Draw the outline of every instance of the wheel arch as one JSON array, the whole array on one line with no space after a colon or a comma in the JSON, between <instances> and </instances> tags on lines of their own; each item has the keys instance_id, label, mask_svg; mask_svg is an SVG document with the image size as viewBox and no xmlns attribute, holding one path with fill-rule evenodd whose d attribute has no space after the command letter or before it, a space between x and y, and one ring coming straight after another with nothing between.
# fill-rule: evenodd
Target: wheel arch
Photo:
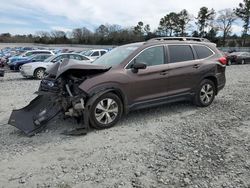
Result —
<instances>
[{"instance_id":1,"label":"wheel arch","mask_svg":"<svg viewBox=\"0 0 250 188\"><path fill-rule=\"evenodd\" d=\"M216 96L218 93L218 81L216 77L214 76L207 76L203 78L203 80L206 79L210 80L215 84Z\"/></svg>"},{"instance_id":2,"label":"wheel arch","mask_svg":"<svg viewBox=\"0 0 250 188\"><path fill-rule=\"evenodd\" d=\"M98 98L103 95L107 93L112 93L116 95L120 98L123 105L123 111L125 115L126 113L127 115L128 111L127 99L124 93L121 89L114 87L110 88L102 88L98 90L96 89L95 91L91 92L91 94L89 96L90 104L91 104Z\"/></svg>"}]
</instances>

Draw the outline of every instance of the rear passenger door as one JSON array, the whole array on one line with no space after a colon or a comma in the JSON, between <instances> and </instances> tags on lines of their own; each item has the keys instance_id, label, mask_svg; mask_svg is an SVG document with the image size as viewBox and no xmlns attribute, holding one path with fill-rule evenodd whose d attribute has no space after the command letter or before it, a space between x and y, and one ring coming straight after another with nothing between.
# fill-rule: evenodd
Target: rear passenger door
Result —
<instances>
[{"instance_id":1,"label":"rear passenger door","mask_svg":"<svg viewBox=\"0 0 250 188\"><path fill-rule=\"evenodd\" d=\"M185 94L191 92L192 89L196 86L199 81L199 70L200 66L199 61L195 61L195 55L193 51L193 49L191 45L168 45L169 62L168 77L168 96L175 95Z\"/></svg>"}]
</instances>

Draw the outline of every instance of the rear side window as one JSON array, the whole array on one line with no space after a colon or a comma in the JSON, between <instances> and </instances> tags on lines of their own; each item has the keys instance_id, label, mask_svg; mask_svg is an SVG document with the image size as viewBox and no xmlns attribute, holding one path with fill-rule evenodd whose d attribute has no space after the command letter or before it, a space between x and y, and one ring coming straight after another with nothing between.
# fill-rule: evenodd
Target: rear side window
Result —
<instances>
[{"instance_id":1,"label":"rear side window","mask_svg":"<svg viewBox=\"0 0 250 188\"><path fill-rule=\"evenodd\" d=\"M201 46L195 45L193 47L195 50L197 54L198 59L203 59L208 57L212 55L213 55L213 53L210 49L205 46Z\"/></svg>"},{"instance_id":2,"label":"rear side window","mask_svg":"<svg viewBox=\"0 0 250 188\"><path fill-rule=\"evenodd\" d=\"M194 56L191 48L189 45L170 45L168 46L170 58L170 63L180 62L185 61L194 60Z\"/></svg>"}]
</instances>

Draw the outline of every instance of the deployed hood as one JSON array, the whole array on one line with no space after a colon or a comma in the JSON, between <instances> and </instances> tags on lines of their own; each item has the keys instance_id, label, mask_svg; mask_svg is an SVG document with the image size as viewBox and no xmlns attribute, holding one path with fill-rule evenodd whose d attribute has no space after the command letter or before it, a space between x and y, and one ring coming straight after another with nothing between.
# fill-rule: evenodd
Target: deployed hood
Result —
<instances>
[{"instance_id":1,"label":"deployed hood","mask_svg":"<svg viewBox=\"0 0 250 188\"><path fill-rule=\"evenodd\" d=\"M95 73L99 73L107 71L112 67L108 67L97 65L91 64L90 62L88 63L80 61L69 59L65 59L61 62L55 63L55 64L49 67L46 71L48 74L56 76L56 78L60 77L62 74L70 70L86 70L91 71L92 69Z\"/></svg>"}]
</instances>

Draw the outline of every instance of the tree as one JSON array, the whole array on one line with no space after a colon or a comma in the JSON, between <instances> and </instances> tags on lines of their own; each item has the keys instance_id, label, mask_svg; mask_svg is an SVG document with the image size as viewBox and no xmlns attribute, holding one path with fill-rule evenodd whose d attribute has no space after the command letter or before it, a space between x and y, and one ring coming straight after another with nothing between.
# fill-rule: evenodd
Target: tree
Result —
<instances>
[{"instance_id":1,"label":"tree","mask_svg":"<svg viewBox=\"0 0 250 188\"><path fill-rule=\"evenodd\" d=\"M187 35L186 30L188 26L188 24L191 20L190 15L189 15L187 10L183 9L178 15L178 25L180 32L180 36L185 36Z\"/></svg>"},{"instance_id":2,"label":"tree","mask_svg":"<svg viewBox=\"0 0 250 188\"><path fill-rule=\"evenodd\" d=\"M235 9L234 10L235 14L240 18L242 19L244 23L243 27L243 31L242 35L243 39L243 45L245 46L246 41L246 37L248 33L250 22L250 0L243 0L243 3L241 3L238 5L240 6Z\"/></svg>"},{"instance_id":3,"label":"tree","mask_svg":"<svg viewBox=\"0 0 250 188\"><path fill-rule=\"evenodd\" d=\"M198 17L196 18L197 20L196 24L197 24L199 32L199 36L202 37L204 37L206 34L206 29L209 25L212 20L213 20L215 16L215 12L214 9L209 10L207 7L201 7L199 12L198 13Z\"/></svg>"},{"instance_id":4,"label":"tree","mask_svg":"<svg viewBox=\"0 0 250 188\"><path fill-rule=\"evenodd\" d=\"M138 37L142 37L144 33L143 29L144 23L141 21L139 21L137 25L137 26L134 27L134 31L135 35L140 36Z\"/></svg>"},{"instance_id":5,"label":"tree","mask_svg":"<svg viewBox=\"0 0 250 188\"><path fill-rule=\"evenodd\" d=\"M63 43L67 43L68 41L66 34L64 31L56 30L52 30L50 34L52 39L54 40L54 43L58 44Z\"/></svg>"},{"instance_id":6,"label":"tree","mask_svg":"<svg viewBox=\"0 0 250 188\"><path fill-rule=\"evenodd\" d=\"M230 35L232 29L232 25L233 23L236 19L237 18L234 12L230 9L223 9L225 10L221 10L217 13L219 13L219 15L217 19L218 26L219 30L221 30L223 34L222 39L222 45L225 46L225 42L226 38Z\"/></svg>"},{"instance_id":7,"label":"tree","mask_svg":"<svg viewBox=\"0 0 250 188\"><path fill-rule=\"evenodd\" d=\"M81 43L85 44L89 43L90 39L92 34L90 30L89 30L85 27L81 27L83 28L79 28L73 29L72 34L72 35L76 42L81 44Z\"/></svg>"},{"instance_id":8,"label":"tree","mask_svg":"<svg viewBox=\"0 0 250 188\"><path fill-rule=\"evenodd\" d=\"M161 19L159 24L158 31L159 32L161 36L169 36L171 37L173 35L174 31L177 36L180 31L178 28L178 23L179 19L178 14L174 12L171 12L162 18Z\"/></svg>"}]
</instances>

